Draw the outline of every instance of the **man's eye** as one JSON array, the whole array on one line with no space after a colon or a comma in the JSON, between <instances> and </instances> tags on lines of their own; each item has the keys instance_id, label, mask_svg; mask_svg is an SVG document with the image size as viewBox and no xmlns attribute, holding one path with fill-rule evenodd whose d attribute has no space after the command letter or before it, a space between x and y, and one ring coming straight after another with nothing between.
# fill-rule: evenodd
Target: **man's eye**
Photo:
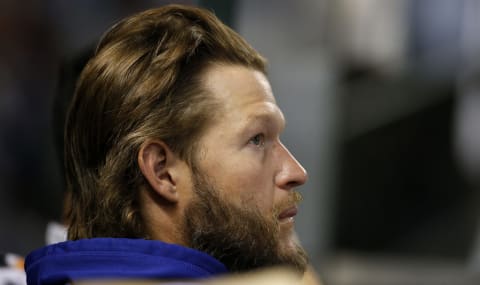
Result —
<instances>
[{"instance_id":1,"label":"man's eye","mask_svg":"<svg viewBox=\"0 0 480 285\"><path fill-rule=\"evenodd\" d=\"M265 142L265 138L264 134L257 134L249 140L249 144L250 143L257 146L263 146Z\"/></svg>"}]
</instances>

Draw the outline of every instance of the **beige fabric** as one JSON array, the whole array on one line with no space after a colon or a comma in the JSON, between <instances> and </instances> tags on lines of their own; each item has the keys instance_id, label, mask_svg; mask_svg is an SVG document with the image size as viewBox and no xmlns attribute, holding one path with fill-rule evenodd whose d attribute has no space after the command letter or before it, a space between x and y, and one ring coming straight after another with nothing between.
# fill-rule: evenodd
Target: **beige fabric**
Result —
<instances>
[{"instance_id":1,"label":"beige fabric","mask_svg":"<svg viewBox=\"0 0 480 285\"><path fill-rule=\"evenodd\" d=\"M287 268L273 268L244 274L232 275L201 281L170 281L136 280L130 280L88 281L74 282L75 285L152 285L156 284L161 285L178 285L182 284L199 285L242 285L246 284L267 285L322 285L318 277L312 269L309 269L302 279L300 279L297 273Z\"/></svg>"}]
</instances>

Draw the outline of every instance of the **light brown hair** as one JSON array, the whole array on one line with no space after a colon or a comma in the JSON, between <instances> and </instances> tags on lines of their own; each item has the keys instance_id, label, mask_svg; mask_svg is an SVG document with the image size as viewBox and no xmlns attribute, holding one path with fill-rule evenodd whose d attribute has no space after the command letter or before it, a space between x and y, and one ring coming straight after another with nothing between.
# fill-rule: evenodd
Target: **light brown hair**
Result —
<instances>
[{"instance_id":1,"label":"light brown hair","mask_svg":"<svg viewBox=\"0 0 480 285\"><path fill-rule=\"evenodd\" d=\"M237 64L265 72L265 60L235 32L223 24L210 12L200 8L178 5L170 5L137 14L120 21L104 35L97 48L95 55L88 63L80 76L67 119L65 130L65 160L67 187L72 192L71 208L68 218L70 225L68 237L74 239L97 237L146 237L145 228L138 207L138 188L147 184L137 165L137 154L142 143L149 138L161 139L182 159L191 164L195 149L194 142L209 123L215 112L215 102L202 87L202 73L210 65L216 63Z\"/></svg>"}]
</instances>

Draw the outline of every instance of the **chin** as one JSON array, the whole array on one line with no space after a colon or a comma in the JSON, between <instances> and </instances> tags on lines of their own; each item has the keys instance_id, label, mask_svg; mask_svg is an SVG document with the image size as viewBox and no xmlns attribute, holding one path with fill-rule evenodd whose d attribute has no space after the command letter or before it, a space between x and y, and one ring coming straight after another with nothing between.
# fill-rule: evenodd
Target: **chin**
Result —
<instances>
[{"instance_id":1,"label":"chin","mask_svg":"<svg viewBox=\"0 0 480 285\"><path fill-rule=\"evenodd\" d=\"M290 237L286 237L286 238L281 240L279 245L280 251L281 252L288 255L289 254L296 253L298 249L299 246L295 239L294 240L293 235L288 236Z\"/></svg>"},{"instance_id":2,"label":"chin","mask_svg":"<svg viewBox=\"0 0 480 285\"><path fill-rule=\"evenodd\" d=\"M308 262L308 257L306 253L299 243L299 242L293 230L292 230L280 238L279 242L278 249L279 254L285 258L286 264L291 266L296 269L301 273L305 272Z\"/></svg>"}]
</instances>

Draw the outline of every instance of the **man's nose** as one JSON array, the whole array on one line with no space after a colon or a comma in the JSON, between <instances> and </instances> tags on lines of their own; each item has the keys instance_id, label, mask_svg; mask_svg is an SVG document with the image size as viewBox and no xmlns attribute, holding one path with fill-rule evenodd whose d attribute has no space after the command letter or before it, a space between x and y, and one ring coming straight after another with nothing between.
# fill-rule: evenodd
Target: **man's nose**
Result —
<instances>
[{"instance_id":1,"label":"man's nose","mask_svg":"<svg viewBox=\"0 0 480 285\"><path fill-rule=\"evenodd\" d=\"M276 180L277 186L285 190L290 190L301 185L305 184L308 178L307 172L305 169L295 158L284 145L280 142L280 147L281 169L277 175Z\"/></svg>"}]
</instances>

